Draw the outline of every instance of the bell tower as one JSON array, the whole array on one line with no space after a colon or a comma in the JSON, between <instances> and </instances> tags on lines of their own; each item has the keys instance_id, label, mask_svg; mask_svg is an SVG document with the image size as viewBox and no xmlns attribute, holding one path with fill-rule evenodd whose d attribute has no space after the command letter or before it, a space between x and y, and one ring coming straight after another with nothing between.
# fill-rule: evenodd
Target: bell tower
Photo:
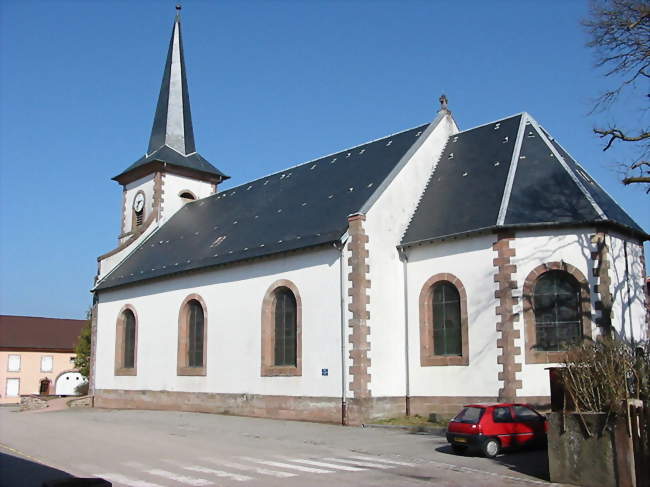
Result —
<instances>
[{"instance_id":1,"label":"bell tower","mask_svg":"<svg viewBox=\"0 0 650 487\"><path fill-rule=\"evenodd\" d=\"M196 150L191 115L181 30L180 5L176 5L177 12L174 21L155 114L147 151L145 155L112 179L122 185L123 193L121 228L119 239L121 246L129 244L153 225L163 223L186 203L209 196L217 191L217 185L228 177L199 154Z\"/></svg>"}]
</instances>

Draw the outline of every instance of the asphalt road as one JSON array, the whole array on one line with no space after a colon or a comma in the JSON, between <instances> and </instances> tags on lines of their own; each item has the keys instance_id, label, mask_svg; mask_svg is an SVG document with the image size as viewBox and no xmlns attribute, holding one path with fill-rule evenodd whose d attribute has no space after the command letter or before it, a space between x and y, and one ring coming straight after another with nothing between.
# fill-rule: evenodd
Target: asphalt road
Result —
<instances>
[{"instance_id":1,"label":"asphalt road","mask_svg":"<svg viewBox=\"0 0 650 487\"><path fill-rule=\"evenodd\" d=\"M194 413L151 411L127 411L92 409L74 409L41 413L21 413L4 407L0 409L0 486L41 486L44 481L67 477L101 477L112 482L114 486L163 487L183 485L256 487L261 486L427 486L525 486L548 485L546 452L539 450L508 453L492 459L469 455L463 456L453 455L444 438L430 435L412 434L402 430L354 427Z\"/></svg>"}]
</instances>

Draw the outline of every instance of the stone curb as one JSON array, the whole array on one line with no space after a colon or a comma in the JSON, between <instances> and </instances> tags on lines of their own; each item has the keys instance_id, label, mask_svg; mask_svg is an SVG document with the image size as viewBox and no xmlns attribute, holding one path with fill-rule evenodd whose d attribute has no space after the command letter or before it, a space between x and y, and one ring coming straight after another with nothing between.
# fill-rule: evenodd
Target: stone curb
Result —
<instances>
[{"instance_id":1,"label":"stone curb","mask_svg":"<svg viewBox=\"0 0 650 487\"><path fill-rule=\"evenodd\" d=\"M377 428L390 429L403 430L408 431L412 433L423 434L427 434L439 436L446 436L446 428L442 427L416 426L391 425L377 424L362 424L362 428Z\"/></svg>"}]
</instances>

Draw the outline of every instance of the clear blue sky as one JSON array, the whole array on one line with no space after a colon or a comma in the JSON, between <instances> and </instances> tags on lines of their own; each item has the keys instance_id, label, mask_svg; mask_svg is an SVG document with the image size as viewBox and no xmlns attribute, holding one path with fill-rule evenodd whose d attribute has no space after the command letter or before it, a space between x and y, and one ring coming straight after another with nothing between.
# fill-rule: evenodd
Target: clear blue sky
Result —
<instances>
[{"instance_id":1,"label":"clear blue sky","mask_svg":"<svg viewBox=\"0 0 650 487\"><path fill-rule=\"evenodd\" d=\"M649 197L640 189L620 185L614 163L632 155L623 149L604 153L590 129L611 119L611 114L588 115L594 98L608 84L593 67L593 53L585 47L586 37L578 21L586 15L586 1L437 2L429 1L183 1L183 32L193 119L198 151L231 177L225 188L337 150L433 120L442 91L448 95L455 118L463 129L527 110L557 138L646 230L650 230ZM173 1L68 1L3 0L0 4L0 188L0 313L82 318L89 306L97 256L115 247L119 230L121 187L110 179L140 157L146 150L175 9ZM645 123L636 98L628 99L626 112L617 114L629 127Z\"/></svg>"}]
</instances>

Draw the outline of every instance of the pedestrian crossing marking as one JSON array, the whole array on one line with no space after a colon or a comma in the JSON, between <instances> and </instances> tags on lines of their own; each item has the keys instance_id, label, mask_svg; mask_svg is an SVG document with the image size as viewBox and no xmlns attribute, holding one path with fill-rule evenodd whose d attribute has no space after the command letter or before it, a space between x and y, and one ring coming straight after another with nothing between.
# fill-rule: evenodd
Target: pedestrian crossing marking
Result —
<instances>
[{"instance_id":1,"label":"pedestrian crossing marking","mask_svg":"<svg viewBox=\"0 0 650 487\"><path fill-rule=\"evenodd\" d=\"M373 468L384 469L395 468L391 465L381 464L374 462L363 461L359 460L355 460L338 458L334 458L330 457L331 458L324 458L324 460L329 461L339 462L352 465Z\"/></svg>"},{"instance_id":2,"label":"pedestrian crossing marking","mask_svg":"<svg viewBox=\"0 0 650 487\"><path fill-rule=\"evenodd\" d=\"M115 473L97 473L92 476L102 478L108 480L112 482L122 484L131 487L164 487L159 484L142 480L129 478L121 474Z\"/></svg>"},{"instance_id":3,"label":"pedestrian crossing marking","mask_svg":"<svg viewBox=\"0 0 650 487\"><path fill-rule=\"evenodd\" d=\"M186 466L182 467L183 469L197 472L211 474L216 476L225 478L229 478L236 481L246 481L251 480L254 478L244 475L236 474L228 472L222 470L218 470L206 467L196 465L194 466Z\"/></svg>"},{"instance_id":4,"label":"pedestrian crossing marking","mask_svg":"<svg viewBox=\"0 0 650 487\"><path fill-rule=\"evenodd\" d=\"M296 470L309 473L334 473L330 470L321 469L310 467L308 467L286 463L278 462L267 460L263 460L247 457L240 457L244 460L262 464L276 467Z\"/></svg>"},{"instance_id":5,"label":"pedestrian crossing marking","mask_svg":"<svg viewBox=\"0 0 650 487\"><path fill-rule=\"evenodd\" d=\"M284 460L289 461L300 463L308 465L312 465L318 467L330 468L347 471L363 471L368 469L353 466L345 465L338 465L331 463L326 463L324 462L305 459L301 459L289 458L283 457Z\"/></svg>"},{"instance_id":6,"label":"pedestrian crossing marking","mask_svg":"<svg viewBox=\"0 0 650 487\"><path fill-rule=\"evenodd\" d=\"M203 458L203 460L209 461L228 468L233 468L235 469L254 472L258 474L272 476L278 478L288 478L297 476L298 474L286 472L267 469L260 467L252 465L245 465L238 463L230 461L211 459L213 458Z\"/></svg>"},{"instance_id":7,"label":"pedestrian crossing marking","mask_svg":"<svg viewBox=\"0 0 650 487\"><path fill-rule=\"evenodd\" d=\"M358 455L350 455L349 458L351 458L366 461L370 461L374 462L376 461L384 463L413 467L417 464L387 459L380 457L374 457Z\"/></svg>"},{"instance_id":8,"label":"pedestrian crossing marking","mask_svg":"<svg viewBox=\"0 0 650 487\"><path fill-rule=\"evenodd\" d=\"M213 485L213 482L206 479L186 476L177 474L166 470L158 469L153 469L149 470L145 470L145 473L166 478L172 480L194 486L202 486Z\"/></svg>"}]
</instances>

